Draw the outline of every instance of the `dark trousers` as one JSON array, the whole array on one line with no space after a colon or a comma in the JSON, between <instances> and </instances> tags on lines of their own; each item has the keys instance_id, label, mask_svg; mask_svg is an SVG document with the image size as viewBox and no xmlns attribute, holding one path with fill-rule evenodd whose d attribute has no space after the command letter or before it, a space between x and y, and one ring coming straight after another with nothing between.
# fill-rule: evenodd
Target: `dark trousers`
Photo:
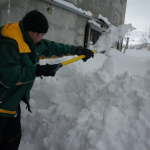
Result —
<instances>
[{"instance_id":1,"label":"dark trousers","mask_svg":"<svg viewBox=\"0 0 150 150\"><path fill-rule=\"evenodd\" d=\"M17 117L13 118L4 117L0 116L0 150L18 150L19 144L20 144L21 136L21 131L20 114L20 105L19 108L17 109L19 109Z\"/></svg>"}]
</instances>

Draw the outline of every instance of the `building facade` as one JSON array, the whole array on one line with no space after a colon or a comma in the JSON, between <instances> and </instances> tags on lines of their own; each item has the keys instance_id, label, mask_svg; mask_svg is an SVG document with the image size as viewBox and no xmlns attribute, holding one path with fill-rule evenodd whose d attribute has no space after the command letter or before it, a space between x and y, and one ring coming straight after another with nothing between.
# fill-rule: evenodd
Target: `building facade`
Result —
<instances>
[{"instance_id":1,"label":"building facade","mask_svg":"<svg viewBox=\"0 0 150 150\"><path fill-rule=\"evenodd\" d=\"M32 10L36 9L42 12L47 18L49 22L49 30L45 37L46 38L50 40L62 43L77 45L83 45L87 47L90 40L95 39L90 37L97 37L101 35L102 30L98 28L97 26L93 27L95 25L90 25L87 21L94 19L97 23L101 25L101 27L99 28L108 28L107 23L103 22L103 20L99 21L98 16L100 14L104 17L108 18L109 22L113 25L117 26L123 24L125 15L126 7L127 0L66 0L62 2L65 2L73 5L77 8L81 8L82 10L89 11L93 14L89 17L83 14L79 13L78 12L77 10L73 11L69 7L60 3L62 0L0 0L0 26L4 25L10 22L12 23L20 21L26 13ZM87 26L88 23L88 28ZM93 30L93 35L92 33Z\"/></svg>"}]
</instances>

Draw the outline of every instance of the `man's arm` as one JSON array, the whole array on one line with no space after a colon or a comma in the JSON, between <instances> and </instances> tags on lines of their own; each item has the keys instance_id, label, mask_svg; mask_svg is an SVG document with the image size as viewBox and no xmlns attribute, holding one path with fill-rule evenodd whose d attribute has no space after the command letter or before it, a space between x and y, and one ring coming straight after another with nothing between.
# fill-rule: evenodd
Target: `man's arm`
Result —
<instances>
[{"instance_id":1,"label":"man's arm","mask_svg":"<svg viewBox=\"0 0 150 150\"><path fill-rule=\"evenodd\" d=\"M77 51L77 50L79 47L77 46L69 45L55 42L44 39L45 40L40 41L42 42L43 45L44 43L44 49L43 56L46 58L57 57L68 56L72 55L76 55Z\"/></svg>"},{"instance_id":2,"label":"man's arm","mask_svg":"<svg viewBox=\"0 0 150 150\"><path fill-rule=\"evenodd\" d=\"M48 58L57 57L55 58L64 56L77 55L83 55L87 56L83 59L83 61L87 61L89 58L94 57L94 55L93 51L92 51L88 49L86 49L81 46L68 45L66 44L58 43L51 41L45 40L45 39L40 42L43 42L44 47L43 58Z\"/></svg>"}]
</instances>

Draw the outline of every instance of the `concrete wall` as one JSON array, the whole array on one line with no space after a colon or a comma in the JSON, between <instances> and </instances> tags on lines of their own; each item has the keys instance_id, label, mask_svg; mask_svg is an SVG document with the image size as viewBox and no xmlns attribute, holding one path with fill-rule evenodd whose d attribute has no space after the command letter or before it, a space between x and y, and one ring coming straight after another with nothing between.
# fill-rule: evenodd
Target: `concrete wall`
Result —
<instances>
[{"instance_id":1,"label":"concrete wall","mask_svg":"<svg viewBox=\"0 0 150 150\"><path fill-rule=\"evenodd\" d=\"M70 2L77 6L78 7L88 11L88 10L92 12L93 13L93 17L96 18L97 18L99 14L102 14L103 16L108 18L108 19L111 23L112 24L116 26L117 26L124 23L124 19L126 7L127 0L66 0L64 1Z\"/></svg>"},{"instance_id":2,"label":"concrete wall","mask_svg":"<svg viewBox=\"0 0 150 150\"><path fill-rule=\"evenodd\" d=\"M36 9L42 12L48 18L49 24L50 27L48 32L45 36L47 39L62 43L78 45L83 45L84 42L85 26L88 20L88 19L67 11L63 9L53 6L52 6L48 3L42 0L0 0L0 26L4 25L10 22L14 23L15 22L20 21L26 13L32 10ZM119 25L123 23L124 19L123 20L123 16L125 12L125 6L123 10L123 5L126 0L88 0L88 4L86 0L68 0L68 2L73 2L76 6L81 8L85 10L89 10L96 16L98 16L98 14L101 14L109 19L110 22L115 25ZM115 3L112 2L115 1Z\"/></svg>"}]
</instances>

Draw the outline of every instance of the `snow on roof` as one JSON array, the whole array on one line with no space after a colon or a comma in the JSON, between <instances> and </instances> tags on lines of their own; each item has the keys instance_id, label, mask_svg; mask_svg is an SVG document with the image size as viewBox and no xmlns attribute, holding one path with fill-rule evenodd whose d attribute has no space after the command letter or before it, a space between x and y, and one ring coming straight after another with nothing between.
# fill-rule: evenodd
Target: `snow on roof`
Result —
<instances>
[{"instance_id":1,"label":"snow on roof","mask_svg":"<svg viewBox=\"0 0 150 150\"><path fill-rule=\"evenodd\" d=\"M103 20L106 24L111 25L111 24L106 17L104 17L100 14L99 13L98 18Z\"/></svg>"},{"instance_id":2,"label":"snow on roof","mask_svg":"<svg viewBox=\"0 0 150 150\"><path fill-rule=\"evenodd\" d=\"M53 0L55 1L62 4L63 5L67 6L73 9L85 14L89 16L92 16L92 13L90 11L86 11L82 9L77 7L71 3L67 2L63 0Z\"/></svg>"},{"instance_id":3,"label":"snow on roof","mask_svg":"<svg viewBox=\"0 0 150 150\"><path fill-rule=\"evenodd\" d=\"M88 22L93 24L100 28L101 28L101 25L97 23L97 22L93 20L89 20Z\"/></svg>"},{"instance_id":4,"label":"snow on roof","mask_svg":"<svg viewBox=\"0 0 150 150\"><path fill-rule=\"evenodd\" d=\"M54 0L54 1L59 3L63 5L73 9L86 15L92 17L92 13L90 11L86 11L82 9L77 7L73 4L65 1L63 0ZM103 17L100 13L98 16L98 19L102 19L107 25L111 25L111 24L106 17Z\"/></svg>"}]
</instances>

